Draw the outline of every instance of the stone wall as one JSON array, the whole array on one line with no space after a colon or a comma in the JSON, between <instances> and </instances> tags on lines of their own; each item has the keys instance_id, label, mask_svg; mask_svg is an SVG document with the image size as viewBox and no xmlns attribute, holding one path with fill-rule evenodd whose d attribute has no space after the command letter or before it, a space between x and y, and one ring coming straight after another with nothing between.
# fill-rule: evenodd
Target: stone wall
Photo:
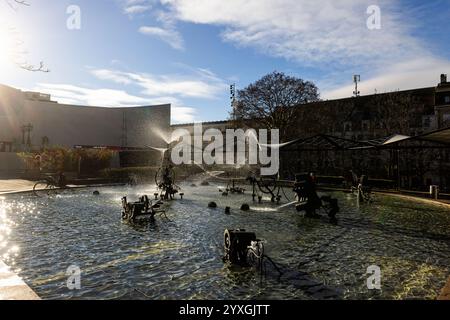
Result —
<instances>
[{"instance_id":1,"label":"stone wall","mask_svg":"<svg viewBox=\"0 0 450 320\"><path fill-rule=\"evenodd\" d=\"M25 164L21 158L15 153L0 153L0 177L12 177L17 176L18 173L22 172L26 168Z\"/></svg>"},{"instance_id":2,"label":"stone wall","mask_svg":"<svg viewBox=\"0 0 450 320\"><path fill-rule=\"evenodd\" d=\"M13 142L16 149L24 148L23 141L22 126L31 124L32 128L30 136L32 148L38 148L42 146L43 138L48 138L48 145L67 147L71 148L78 145L91 146L138 147L151 146L156 147L166 147L165 137L170 133L170 116L171 108L169 104L165 105L121 108L95 107L61 104L47 100L29 100L25 94L18 90L0 85L0 141ZM27 134L25 134L25 145L27 142Z\"/></svg>"}]
</instances>

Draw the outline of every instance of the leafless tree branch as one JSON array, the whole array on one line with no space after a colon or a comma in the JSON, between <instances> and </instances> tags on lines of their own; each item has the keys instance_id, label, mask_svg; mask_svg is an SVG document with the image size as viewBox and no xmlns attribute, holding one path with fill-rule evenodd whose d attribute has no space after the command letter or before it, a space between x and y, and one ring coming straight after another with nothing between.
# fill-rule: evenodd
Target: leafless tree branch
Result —
<instances>
[{"instance_id":1,"label":"leafless tree branch","mask_svg":"<svg viewBox=\"0 0 450 320\"><path fill-rule=\"evenodd\" d=\"M14 0L14 2L21 5L30 6L30 4L23 0Z\"/></svg>"},{"instance_id":2,"label":"leafless tree branch","mask_svg":"<svg viewBox=\"0 0 450 320\"><path fill-rule=\"evenodd\" d=\"M50 71L47 67L46 69L44 62L41 61L38 67L32 65L26 64L21 64L20 67L25 70L33 72L40 72L49 73Z\"/></svg>"},{"instance_id":3,"label":"leafless tree branch","mask_svg":"<svg viewBox=\"0 0 450 320\"><path fill-rule=\"evenodd\" d=\"M17 7L13 6L15 5L13 4L25 6L30 6L30 4L24 0L4 0L5 2L12 10L17 11Z\"/></svg>"},{"instance_id":4,"label":"leafless tree branch","mask_svg":"<svg viewBox=\"0 0 450 320\"><path fill-rule=\"evenodd\" d=\"M293 115L299 105L319 100L319 95L317 87L312 83L299 78L288 76L283 73L275 71L263 77L243 90L239 90L237 103L233 115L236 120L244 121L249 120L254 123L258 123L267 128L280 130L280 135L282 140L288 136L288 132L291 126L295 125L296 120Z\"/></svg>"},{"instance_id":5,"label":"leafless tree branch","mask_svg":"<svg viewBox=\"0 0 450 320\"><path fill-rule=\"evenodd\" d=\"M31 64L25 63L18 63L18 66L23 69L28 71L35 72L42 72L47 73L51 71L47 68L46 69L44 62L41 61L39 65L40 66L36 66ZM32 5L25 0L4 0L15 12L17 8L13 4L24 6L30 6ZM19 45L23 44L23 41L19 41L17 45Z\"/></svg>"}]
</instances>

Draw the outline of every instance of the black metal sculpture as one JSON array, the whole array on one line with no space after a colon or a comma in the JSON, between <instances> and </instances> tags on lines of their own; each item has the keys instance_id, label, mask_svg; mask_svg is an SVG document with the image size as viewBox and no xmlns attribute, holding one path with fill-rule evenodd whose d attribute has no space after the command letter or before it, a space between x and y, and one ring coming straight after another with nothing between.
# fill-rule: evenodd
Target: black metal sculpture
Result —
<instances>
[{"instance_id":1,"label":"black metal sculpture","mask_svg":"<svg viewBox=\"0 0 450 320\"><path fill-rule=\"evenodd\" d=\"M297 211L305 211L305 217L312 218L316 218L321 216L316 213L316 210L322 209L326 210L331 222L336 223L337 222L336 215L340 210L338 204L338 200L328 196L319 197L316 190L315 178L314 174L304 174L300 175L297 175L293 190L297 195L299 203L296 207Z\"/></svg>"},{"instance_id":2,"label":"black metal sculpture","mask_svg":"<svg viewBox=\"0 0 450 320\"><path fill-rule=\"evenodd\" d=\"M368 177L364 175L362 175L359 180L358 188L357 193L358 191L358 198L360 201L364 201L369 202L373 199L371 197L372 193L372 189L368 184Z\"/></svg>"},{"instance_id":3,"label":"black metal sculpture","mask_svg":"<svg viewBox=\"0 0 450 320\"><path fill-rule=\"evenodd\" d=\"M224 252L225 254L223 259L233 264L244 266L248 265L247 259L247 255L248 247L252 245L252 241L257 241L255 233L249 232L248 233L245 229L231 230L226 229L224 233Z\"/></svg>"},{"instance_id":4,"label":"black metal sculpture","mask_svg":"<svg viewBox=\"0 0 450 320\"><path fill-rule=\"evenodd\" d=\"M154 204L149 200L148 196L145 195L140 198L138 202L131 203L127 201L127 197L122 197L122 209L123 207L122 215L122 219L128 222L136 222L137 219L144 218L154 219L154 216L158 213L165 214L164 210L160 209L161 203L163 202L159 201Z\"/></svg>"},{"instance_id":5,"label":"black metal sculpture","mask_svg":"<svg viewBox=\"0 0 450 320\"><path fill-rule=\"evenodd\" d=\"M369 185L368 178L366 175L361 175L359 178L351 169L349 172L349 178L351 185L350 189L352 193L357 195L359 201L364 202L370 202L372 199L371 194L372 196L372 189Z\"/></svg>"},{"instance_id":6,"label":"black metal sculpture","mask_svg":"<svg viewBox=\"0 0 450 320\"><path fill-rule=\"evenodd\" d=\"M252 196L254 202L257 196L260 203L262 199L262 194L266 194L270 195L271 202L275 202L279 203L282 199L281 192L283 189L276 177L267 177L263 180L262 178L258 180L255 176L250 176L246 179L252 186Z\"/></svg>"},{"instance_id":7,"label":"black metal sculpture","mask_svg":"<svg viewBox=\"0 0 450 320\"><path fill-rule=\"evenodd\" d=\"M226 191L231 193L234 194L234 193L241 194L245 193L245 189L236 185L236 180L232 178L231 183L228 184Z\"/></svg>"},{"instance_id":8,"label":"black metal sculpture","mask_svg":"<svg viewBox=\"0 0 450 320\"><path fill-rule=\"evenodd\" d=\"M175 174L173 168L169 165L159 169L155 176L155 182L157 186L160 191L160 198L163 200L173 200L175 195L179 192L178 187L175 183Z\"/></svg>"},{"instance_id":9,"label":"black metal sculpture","mask_svg":"<svg viewBox=\"0 0 450 320\"><path fill-rule=\"evenodd\" d=\"M270 257L267 256L264 251L264 241L257 239L255 233L246 231L245 229L230 230L226 229L224 233L224 255L223 260L226 262L243 267L255 267L262 275L264 272L265 261L268 261L280 275L283 274L281 270Z\"/></svg>"}]
</instances>

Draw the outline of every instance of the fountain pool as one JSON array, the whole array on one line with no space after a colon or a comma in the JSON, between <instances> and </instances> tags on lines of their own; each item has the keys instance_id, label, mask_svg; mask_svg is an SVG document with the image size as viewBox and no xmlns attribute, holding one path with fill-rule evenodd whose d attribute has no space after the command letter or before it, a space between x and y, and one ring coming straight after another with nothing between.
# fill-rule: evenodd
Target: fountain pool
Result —
<instances>
[{"instance_id":1,"label":"fountain pool","mask_svg":"<svg viewBox=\"0 0 450 320\"><path fill-rule=\"evenodd\" d=\"M266 253L275 261L293 270L304 272L315 281L336 289L341 299L435 299L450 273L450 210L444 207L387 196L376 195L372 204L358 206L355 197L341 193L333 193L340 201L339 225L330 225L326 219L306 219L285 202L278 205L267 202L253 204L249 194L222 197L218 191L220 182L194 188L191 181L182 184L185 199L166 203L166 213L170 220L158 219L153 223L131 225L121 222L121 197L127 195L132 200L143 194L154 195L155 186L113 187L100 189L100 196L94 196L91 189L63 192L56 196L38 198L31 195L10 196L0 200L0 258L9 265L44 299L311 299L315 298L288 282L272 277L261 278L254 270L226 266L222 261L224 228L245 228L266 241ZM380 266L382 290L368 290L366 269L372 265ZM67 289L67 267L77 265L81 270L81 290ZM246 213L238 210L243 203L249 203L252 209ZM219 206L215 209L206 207L210 201L216 201ZM223 213L227 206L231 208L230 216Z\"/></svg>"}]
</instances>

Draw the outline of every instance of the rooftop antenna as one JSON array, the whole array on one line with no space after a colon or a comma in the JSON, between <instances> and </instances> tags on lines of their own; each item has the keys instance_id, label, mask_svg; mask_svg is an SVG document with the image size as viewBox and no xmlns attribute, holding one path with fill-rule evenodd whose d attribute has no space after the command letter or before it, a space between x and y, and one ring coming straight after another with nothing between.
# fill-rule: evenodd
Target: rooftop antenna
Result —
<instances>
[{"instance_id":1,"label":"rooftop antenna","mask_svg":"<svg viewBox=\"0 0 450 320\"><path fill-rule=\"evenodd\" d=\"M354 75L353 77L353 81L355 84L355 91L353 93L355 97L359 97L360 95L360 91L358 89L358 84L361 80L361 79L360 75Z\"/></svg>"},{"instance_id":2,"label":"rooftop antenna","mask_svg":"<svg viewBox=\"0 0 450 320\"><path fill-rule=\"evenodd\" d=\"M234 82L231 86L230 84L230 94L231 106L233 114L233 120L236 121L236 85Z\"/></svg>"},{"instance_id":3,"label":"rooftop antenna","mask_svg":"<svg viewBox=\"0 0 450 320\"><path fill-rule=\"evenodd\" d=\"M233 123L234 129L237 129L237 125L236 120L237 122L236 107L236 84L234 83L230 85L230 98L231 102L232 112ZM238 172L237 173L238 169L236 165L234 168L234 174L235 178L237 178ZM234 179L233 181L233 188L234 186ZM228 140L227 143L229 143Z\"/></svg>"}]
</instances>

